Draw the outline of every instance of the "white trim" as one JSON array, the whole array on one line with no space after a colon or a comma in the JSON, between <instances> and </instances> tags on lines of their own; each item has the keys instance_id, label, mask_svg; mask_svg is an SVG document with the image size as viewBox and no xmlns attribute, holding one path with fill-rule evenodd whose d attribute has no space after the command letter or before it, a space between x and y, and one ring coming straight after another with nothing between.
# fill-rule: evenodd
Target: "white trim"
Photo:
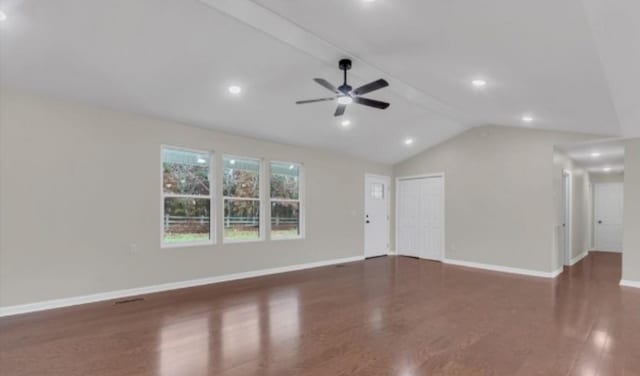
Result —
<instances>
[{"instance_id":1,"label":"white trim","mask_svg":"<svg viewBox=\"0 0 640 376\"><path fill-rule=\"evenodd\" d=\"M569 266L573 266L587 256L588 256L589 251L588 250L574 257L570 260Z\"/></svg>"},{"instance_id":2,"label":"white trim","mask_svg":"<svg viewBox=\"0 0 640 376\"><path fill-rule=\"evenodd\" d=\"M636 288L640 288L640 281L636 281L626 280L622 279L621 281L620 279L620 286L631 287Z\"/></svg>"},{"instance_id":3,"label":"white trim","mask_svg":"<svg viewBox=\"0 0 640 376\"><path fill-rule=\"evenodd\" d=\"M364 260L363 255L344 258L327 260L274 268L204 278L129 289L58 299L44 301L20 305L0 307L0 317L8 316L78 305L122 298L192 287L250 278L320 267L338 264L360 261Z\"/></svg>"},{"instance_id":4,"label":"white trim","mask_svg":"<svg viewBox=\"0 0 640 376\"><path fill-rule=\"evenodd\" d=\"M390 242L391 240L391 200L390 193L392 189L392 180L391 176L381 175L377 174L365 173L364 182L364 202L363 231L364 235L363 252L364 257L377 257L375 256L366 256L366 238L367 234L366 225L366 220L367 205L368 195L370 194L367 183L367 178L376 178L385 181L386 191L387 192L383 192L386 203L387 219L387 239L386 254L389 254L391 246ZM384 253L380 255L384 255Z\"/></svg>"},{"instance_id":5,"label":"white trim","mask_svg":"<svg viewBox=\"0 0 640 376\"><path fill-rule=\"evenodd\" d=\"M487 270L515 274L538 277L545 278L554 278L561 274L563 269L561 268L551 272L545 272L541 271L517 268L496 265L472 262L444 258L442 263L448 264L472 268L482 269Z\"/></svg>"},{"instance_id":6,"label":"white trim","mask_svg":"<svg viewBox=\"0 0 640 376\"><path fill-rule=\"evenodd\" d=\"M436 173L396 177L395 182L395 222L394 226L395 234L395 254L399 256L398 249L399 251L398 242L398 203L399 191L398 187L401 180L436 178L442 178L442 248L440 252L440 262L446 260L446 187L446 177L444 172Z\"/></svg>"},{"instance_id":7,"label":"white trim","mask_svg":"<svg viewBox=\"0 0 640 376\"><path fill-rule=\"evenodd\" d=\"M573 173L569 170L563 168L563 208L562 206L563 214L563 220L565 220L564 235L565 237L563 247L563 265L571 266L571 255L573 251L573 177ZM567 185L565 188L565 181ZM566 181L565 178L569 178Z\"/></svg>"},{"instance_id":8,"label":"white trim","mask_svg":"<svg viewBox=\"0 0 640 376\"><path fill-rule=\"evenodd\" d=\"M608 250L604 250L598 249L592 248L594 249L590 249L589 252L596 252L611 253L622 254L623 252L624 251Z\"/></svg>"}]
</instances>

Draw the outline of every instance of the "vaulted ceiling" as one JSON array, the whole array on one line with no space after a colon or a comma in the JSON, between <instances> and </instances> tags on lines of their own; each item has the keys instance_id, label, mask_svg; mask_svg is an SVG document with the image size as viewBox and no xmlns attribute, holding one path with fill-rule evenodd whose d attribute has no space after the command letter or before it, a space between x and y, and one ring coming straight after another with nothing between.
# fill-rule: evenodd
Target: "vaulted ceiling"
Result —
<instances>
[{"instance_id":1,"label":"vaulted ceiling","mask_svg":"<svg viewBox=\"0 0 640 376\"><path fill-rule=\"evenodd\" d=\"M0 81L3 87L9 87L271 140L298 145L328 148L378 162L395 163L471 127L490 124L593 133L611 136L640 136L640 3L634 0L544 0L532 1L492 0L469 1L453 0L252 0L56 0L0 0L0 7L8 16L0 25ZM352 124L345 128L333 116L335 104L329 102L297 106L295 100L322 97L331 94L311 80L319 76L337 84L342 79L336 62L344 56L355 60L350 76L354 86L383 77L392 85L368 96L393 103L386 112L352 105L345 116ZM226 88L234 83L244 89L239 96L230 95ZM487 85L477 89L470 84L473 79L484 79ZM522 122L524 114L534 118L531 123ZM403 144L408 137L416 141L411 146Z\"/></svg>"}]
</instances>

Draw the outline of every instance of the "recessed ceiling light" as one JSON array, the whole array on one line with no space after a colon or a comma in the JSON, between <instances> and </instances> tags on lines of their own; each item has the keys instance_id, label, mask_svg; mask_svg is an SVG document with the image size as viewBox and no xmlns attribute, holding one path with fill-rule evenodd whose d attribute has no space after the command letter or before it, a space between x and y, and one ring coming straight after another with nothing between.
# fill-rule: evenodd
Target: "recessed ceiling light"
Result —
<instances>
[{"instance_id":1,"label":"recessed ceiling light","mask_svg":"<svg viewBox=\"0 0 640 376\"><path fill-rule=\"evenodd\" d=\"M409 139L405 139L404 144L406 145L410 145L414 143L414 140L411 138L407 138Z\"/></svg>"},{"instance_id":2,"label":"recessed ceiling light","mask_svg":"<svg viewBox=\"0 0 640 376\"><path fill-rule=\"evenodd\" d=\"M593 152L592 154L591 152L591 157L596 158L600 157L601 155L601 153L599 152Z\"/></svg>"},{"instance_id":3,"label":"recessed ceiling light","mask_svg":"<svg viewBox=\"0 0 640 376\"><path fill-rule=\"evenodd\" d=\"M236 85L231 85L233 86L229 86L228 90L229 92L230 93L234 95L238 95L242 92L242 88L241 87Z\"/></svg>"},{"instance_id":4,"label":"recessed ceiling light","mask_svg":"<svg viewBox=\"0 0 640 376\"><path fill-rule=\"evenodd\" d=\"M352 103L353 102L353 98L349 96L345 95L346 96L342 96L337 99L337 102L342 105L347 105Z\"/></svg>"},{"instance_id":5,"label":"recessed ceiling light","mask_svg":"<svg viewBox=\"0 0 640 376\"><path fill-rule=\"evenodd\" d=\"M526 115L522 117L522 121L526 123L530 123L534 120L532 116L528 115Z\"/></svg>"},{"instance_id":6,"label":"recessed ceiling light","mask_svg":"<svg viewBox=\"0 0 640 376\"><path fill-rule=\"evenodd\" d=\"M610 167L606 167L602 170L605 172L609 172L613 169Z\"/></svg>"},{"instance_id":7,"label":"recessed ceiling light","mask_svg":"<svg viewBox=\"0 0 640 376\"><path fill-rule=\"evenodd\" d=\"M351 125L351 121L349 120L344 120L341 122L341 126L344 127L349 127L347 126Z\"/></svg>"},{"instance_id":8,"label":"recessed ceiling light","mask_svg":"<svg viewBox=\"0 0 640 376\"><path fill-rule=\"evenodd\" d=\"M479 88L482 87L486 86L487 82L484 80L480 79L476 79L472 81L472 85Z\"/></svg>"},{"instance_id":9,"label":"recessed ceiling light","mask_svg":"<svg viewBox=\"0 0 640 376\"><path fill-rule=\"evenodd\" d=\"M362 0L363 2L368 3L374 2L376 0Z\"/></svg>"},{"instance_id":10,"label":"recessed ceiling light","mask_svg":"<svg viewBox=\"0 0 640 376\"><path fill-rule=\"evenodd\" d=\"M5 12L1 11L0 12L0 21L5 21L7 18L7 16Z\"/></svg>"}]
</instances>

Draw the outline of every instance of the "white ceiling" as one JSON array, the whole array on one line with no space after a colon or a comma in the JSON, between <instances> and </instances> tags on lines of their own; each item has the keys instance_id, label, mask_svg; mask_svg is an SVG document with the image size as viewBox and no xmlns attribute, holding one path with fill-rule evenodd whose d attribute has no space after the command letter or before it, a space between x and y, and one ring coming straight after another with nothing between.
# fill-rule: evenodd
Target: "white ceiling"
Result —
<instances>
[{"instance_id":1,"label":"white ceiling","mask_svg":"<svg viewBox=\"0 0 640 376\"><path fill-rule=\"evenodd\" d=\"M520 117L525 113L534 115L533 127L621 136L640 136L640 90L623 77L640 78L640 29L632 0L619 0L609 13L600 11L608 0L543 0L524 2L509 0L460 1L456 0L377 0L368 4L360 0L180 0L56 0L0 0L0 6L9 16L0 26L0 72L2 85L226 131L298 145L324 147L380 162L395 163L471 127L489 123L523 127ZM352 105L346 113L353 125L344 130L333 117L334 104L324 103L296 106L294 101L325 96L330 93L310 80L321 76L336 84L341 80L336 61L345 56L355 58L351 78L353 87L383 77L391 83L391 87L367 96L393 103L387 112ZM241 97L230 97L225 88L235 82L244 88ZM480 76L489 82L483 90L471 89L470 81ZM623 33L636 47L629 49L615 38ZM416 140L409 148L402 141L409 136Z\"/></svg>"},{"instance_id":2,"label":"white ceiling","mask_svg":"<svg viewBox=\"0 0 640 376\"><path fill-rule=\"evenodd\" d=\"M559 149L565 153L570 158L574 161L577 166L583 168L592 173L605 173L605 168L610 169L610 172L624 172L624 160L625 150L623 140L617 139L612 139L593 142L589 142L560 146ZM595 153L599 154L596 157Z\"/></svg>"}]
</instances>

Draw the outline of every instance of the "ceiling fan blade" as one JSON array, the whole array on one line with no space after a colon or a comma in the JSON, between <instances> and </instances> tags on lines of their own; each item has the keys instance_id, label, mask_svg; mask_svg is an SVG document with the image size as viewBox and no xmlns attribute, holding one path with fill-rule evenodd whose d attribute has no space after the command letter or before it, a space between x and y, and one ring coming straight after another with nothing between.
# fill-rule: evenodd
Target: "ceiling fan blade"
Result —
<instances>
[{"instance_id":1,"label":"ceiling fan blade","mask_svg":"<svg viewBox=\"0 0 640 376\"><path fill-rule=\"evenodd\" d=\"M372 82L355 89L353 93L356 95L361 95L383 88L389 86L388 82L384 79L380 79Z\"/></svg>"},{"instance_id":2,"label":"ceiling fan blade","mask_svg":"<svg viewBox=\"0 0 640 376\"><path fill-rule=\"evenodd\" d=\"M338 105L334 114L335 118L336 117L342 116L345 113L347 105L343 104L339 104L341 105Z\"/></svg>"},{"instance_id":3,"label":"ceiling fan blade","mask_svg":"<svg viewBox=\"0 0 640 376\"><path fill-rule=\"evenodd\" d=\"M354 102L359 104L376 108L381 109L385 109L389 107L390 105L389 103L371 99L359 97L354 97Z\"/></svg>"},{"instance_id":4,"label":"ceiling fan blade","mask_svg":"<svg viewBox=\"0 0 640 376\"><path fill-rule=\"evenodd\" d=\"M314 78L314 81L324 87L333 92L337 94L340 94L340 91L334 86L330 83L324 79L320 78Z\"/></svg>"},{"instance_id":5,"label":"ceiling fan blade","mask_svg":"<svg viewBox=\"0 0 640 376\"><path fill-rule=\"evenodd\" d=\"M335 100L336 97L329 97L325 98L315 99L308 100L304 100L296 101L296 104L303 104L319 102L324 101L328 101Z\"/></svg>"}]
</instances>

